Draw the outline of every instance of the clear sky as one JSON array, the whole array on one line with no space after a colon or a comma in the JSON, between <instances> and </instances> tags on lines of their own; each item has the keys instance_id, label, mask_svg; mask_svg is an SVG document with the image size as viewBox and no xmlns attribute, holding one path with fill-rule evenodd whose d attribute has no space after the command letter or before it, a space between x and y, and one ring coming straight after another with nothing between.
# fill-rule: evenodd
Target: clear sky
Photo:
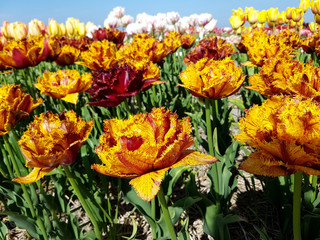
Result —
<instances>
[{"instance_id":1,"label":"clear sky","mask_svg":"<svg viewBox=\"0 0 320 240\"><path fill-rule=\"evenodd\" d=\"M135 18L138 13L146 12L147 14L154 15L158 13L165 13L171 11L176 11L182 16L188 16L192 14L211 13L214 18L218 20L218 27L230 27L229 19L232 14L232 9L251 7L251 6L258 10L268 9L272 7L277 8L281 11L285 11L287 7L298 7L301 0L175 0L147 0L94 0L6 0L1 0L0 9L0 26L4 20L11 22L18 21L26 23L35 18L42 20L47 26L49 18L54 18L57 22L61 23L66 21L68 17L78 18L82 22L92 21L97 25L102 25L109 12L115 7L120 6L125 8L125 14L133 16ZM310 22L314 21L312 12L309 8L304 17L304 22Z\"/></svg>"}]
</instances>

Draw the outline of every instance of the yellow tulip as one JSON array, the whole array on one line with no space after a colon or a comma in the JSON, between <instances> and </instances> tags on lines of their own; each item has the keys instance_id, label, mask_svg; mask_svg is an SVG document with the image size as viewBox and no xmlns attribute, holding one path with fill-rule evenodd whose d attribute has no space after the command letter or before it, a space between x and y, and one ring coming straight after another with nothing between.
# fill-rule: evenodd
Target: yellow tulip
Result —
<instances>
[{"instance_id":1,"label":"yellow tulip","mask_svg":"<svg viewBox=\"0 0 320 240\"><path fill-rule=\"evenodd\" d=\"M282 25L286 23L287 21L286 14L287 13L283 11L278 15L277 24L278 25Z\"/></svg>"},{"instance_id":2,"label":"yellow tulip","mask_svg":"<svg viewBox=\"0 0 320 240\"><path fill-rule=\"evenodd\" d=\"M311 22L310 24L309 22L309 27L310 31L312 31L314 33L317 31L318 27L317 23L313 22Z\"/></svg>"},{"instance_id":3,"label":"yellow tulip","mask_svg":"<svg viewBox=\"0 0 320 240\"><path fill-rule=\"evenodd\" d=\"M84 23L79 23L77 27L77 32L79 36L85 36L86 34L86 27Z\"/></svg>"},{"instance_id":4,"label":"yellow tulip","mask_svg":"<svg viewBox=\"0 0 320 240\"><path fill-rule=\"evenodd\" d=\"M42 25L43 27L43 22L36 19L35 19L31 21L30 21L28 25L28 35L31 36L38 36L42 34L41 27Z\"/></svg>"},{"instance_id":5,"label":"yellow tulip","mask_svg":"<svg viewBox=\"0 0 320 240\"><path fill-rule=\"evenodd\" d=\"M311 11L315 14L319 14L320 12L320 0L312 0L310 3L310 7Z\"/></svg>"},{"instance_id":6,"label":"yellow tulip","mask_svg":"<svg viewBox=\"0 0 320 240\"><path fill-rule=\"evenodd\" d=\"M241 26L245 23L244 22L243 19L239 16L238 15L236 16L234 15L229 18L229 19L231 26L234 30L236 30Z\"/></svg>"},{"instance_id":7,"label":"yellow tulip","mask_svg":"<svg viewBox=\"0 0 320 240\"><path fill-rule=\"evenodd\" d=\"M319 24L320 24L320 15L318 14L314 14L314 18L316 23Z\"/></svg>"},{"instance_id":8,"label":"yellow tulip","mask_svg":"<svg viewBox=\"0 0 320 240\"><path fill-rule=\"evenodd\" d=\"M59 25L60 29L60 35L62 36L66 36L67 33L65 24L63 23L62 23Z\"/></svg>"},{"instance_id":9,"label":"yellow tulip","mask_svg":"<svg viewBox=\"0 0 320 240\"><path fill-rule=\"evenodd\" d=\"M299 6L299 8L303 10L304 12L305 13L309 7L310 3L310 1L308 0L301 0Z\"/></svg>"},{"instance_id":10,"label":"yellow tulip","mask_svg":"<svg viewBox=\"0 0 320 240\"><path fill-rule=\"evenodd\" d=\"M269 9L268 9L267 13L267 17L270 22L276 22L278 18L279 12L278 8L271 8Z\"/></svg>"},{"instance_id":11,"label":"yellow tulip","mask_svg":"<svg viewBox=\"0 0 320 240\"><path fill-rule=\"evenodd\" d=\"M299 22L301 19L303 15L304 14L303 9L297 8L293 8L292 11L292 20L296 22Z\"/></svg>"},{"instance_id":12,"label":"yellow tulip","mask_svg":"<svg viewBox=\"0 0 320 240\"><path fill-rule=\"evenodd\" d=\"M49 31L50 35L55 36L60 36L60 27L58 23L53 19L50 19L49 22Z\"/></svg>"},{"instance_id":13,"label":"yellow tulip","mask_svg":"<svg viewBox=\"0 0 320 240\"><path fill-rule=\"evenodd\" d=\"M267 18L267 11L265 10L263 10L259 12L258 17L258 22L262 24L266 22Z\"/></svg>"},{"instance_id":14,"label":"yellow tulip","mask_svg":"<svg viewBox=\"0 0 320 240\"><path fill-rule=\"evenodd\" d=\"M286 18L289 20L293 19L292 18L292 12L293 8L292 7L288 7L286 10Z\"/></svg>"},{"instance_id":15,"label":"yellow tulip","mask_svg":"<svg viewBox=\"0 0 320 240\"><path fill-rule=\"evenodd\" d=\"M248 21L251 25L256 23L258 19L258 16L259 12L260 11L256 10L252 9L254 10L249 11L247 17L248 17Z\"/></svg>"}]
</instances>

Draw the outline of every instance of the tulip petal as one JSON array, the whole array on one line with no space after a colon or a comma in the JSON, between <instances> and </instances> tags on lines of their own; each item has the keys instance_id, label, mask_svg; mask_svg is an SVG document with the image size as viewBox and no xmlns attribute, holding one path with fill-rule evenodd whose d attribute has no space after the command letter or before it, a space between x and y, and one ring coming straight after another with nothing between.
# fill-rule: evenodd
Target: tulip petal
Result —
<instances>
[{"instance_id":1,"label":"tulip petal","mask_svg":"<svg viewBox=\"0 0 320 240\"><path fill-rule=\"evenodd\" d=\"M50 172L54 169L56 168L55 167L51 168L34 168L28 175L21 177L17 177L12 180L21 184L23 184L32 183L37 181L45 175Z\"/></svg>"},{"instance_id":2,"label":"tulip petal","mask_svg":"<svg viewBox=\"0 0 320 240\"><path fill-rule=\"evenodd\" d=\"M241 169L253 174L268 176L278 177L279 176L286 176L296 172L293 168L293 166L289 167L283 162L282 161L278 161L275 157L267 152L262 151L258 151L249 155L249 156L245 161L241 163L240 168Z\"/></svg>"},{"instance_id":3,"label":"tulip petal","mask_svg":"<svg viewBox=\"0 0 320 240\"><path fill-rule=\"evenodd\" d=\"M91 164L91 169L93 169L102 174L109 176L115 177L128 178L132 178L137 176L137 174L133 173L126 173L120 170L113 166L112 167L110 166L98 164L93 164L92 166Z\"/></svg>"},{"instance_id":4,"label":"tulip petal","mask_svg":"<svg viewBox=\"0 0 320 240\"><path fill-rule=\"evenodd\" d=\"M186 150L182 152L177 162L170 167L171 168L175 168L186 165L193 166L199 165L210 164L219 161L216 157L209 155L203 154L199 152L192 150Z\"/></svg>"},{"instance_id":5,"label":"tulip petal","mask_svg":"<svg viewBox=\"0 0 320 240\"><path fill-rule=\"evenodd\" d=\"M61 99L63 100L71 103L76 105L77 103L78 98L79 94L80 93L71 93L73 94L69 94L63 98Z\"/></svg>"},{"instance_id":6,"label":"tulip petal","mask_svg":"<svg viewBox=\"0 0 320 240\"><path fill-rule=\"evenodd\" d=\"M144 200L149 202L150 201L155 197L160 189L161 182L163 181L165 174L170 168L165 168L163 169L147 173L133 179L129 182L133 187L137 193L140 198Z\"/></svg>"}]
</instances>

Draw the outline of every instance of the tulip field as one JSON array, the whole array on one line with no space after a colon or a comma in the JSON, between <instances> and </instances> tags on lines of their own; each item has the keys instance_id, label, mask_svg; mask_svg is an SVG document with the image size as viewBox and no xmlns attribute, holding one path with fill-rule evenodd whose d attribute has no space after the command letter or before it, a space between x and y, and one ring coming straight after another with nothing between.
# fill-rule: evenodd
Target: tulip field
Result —
<instances>
[{"instance_id":1,"label":"tulip field","mask_svg":"<svg viewBox=\"0 0 320 240\"><path fill-rule=\"evenodd\" d=\"M260 11L251 8L233 10L230 19L231 28L216 28L217 20L207 13L182 17L175 12L153 16L143 13L135 18L124 14L124 8L117 7L107 16L103 27L70 18L63 24L49 18L48 26L36 18L28 23L4 21L1 28L0 45L0 239L35 239L39 240L104 239L284 239L320 239L320 199L318 179L320 168L320 35L318 28L320 21L320 0L301 0L299 7L288 7L287 11L280 13L276 7ZM303 14L310 8L314 14L315 22L307 24L303 22Z\"/></svg>"}]
</instances>

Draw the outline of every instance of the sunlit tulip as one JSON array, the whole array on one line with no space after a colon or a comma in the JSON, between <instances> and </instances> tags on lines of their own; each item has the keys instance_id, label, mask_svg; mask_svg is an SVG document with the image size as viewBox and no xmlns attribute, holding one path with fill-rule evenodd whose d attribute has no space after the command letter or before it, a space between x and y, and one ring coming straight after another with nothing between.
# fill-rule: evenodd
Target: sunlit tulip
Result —
<instances>
[{"instance_id":1,"label":"sunlit tulip","mask_svg":"<svg viewBox=\"0 0 320 240\"><path fill-rule=\"evenodd\" d=\"M309 24L309 28L313 33L317 32L318 28L318 27L317 23L313 22L312 22L310 23Z\"/></svg>"},{"instance_id":2,"label":"sunlit tulip","mask_svg":"<svg viewBox=\"0 0 320 240\"><path fill-rule=\"evenodd\" d=\"M80 50L72 46L68 45L63 45L61 49L61 51L57 57L58 58L54 61L59 65L62 66L71 65L75 63L79 58L80 54Z\"/></svg>"},{"instance_id":3,"label":"sunlit tulip","mask_svg":"<svg viewBox=\"0 0 320 240\"><path fill-rule=\"evenodd\" d=\"M4 65L8 67L16 69L20 69L25 68L31 66L35 66L48 57L51 51L50 50L48 39L42 36L37 37L30 37L25 40L19 41L18 42L14 41L9 41L0 53L0 61Z\"/></svg>"},{"instance_id":4,"label":"sunlit tulip","mask_svg":"<svg viewBox=\"0 0 320 240\"><path fill-rule=\"evenodd\" d=\"M41 98L35 101L34 102L33 98L17 85L2 85L0 88L0 135L4 135L8 133L17 123L29 116L34 109L44 102Z\"/></svg>"},{"instance_id":5,"label":"sunlit tulip","mask_svg":"<svg viewBox=\"0 0 320 240\"><path fill-rule=\"evenodd\" d=\"M61 99L71 103L76 104L78 99L79 93L85 91L91 87L92 81L92 77L90 73L85 73L82 75L76 70L59 70L56 72L47 72L45 71L42 75L42 77L38 77L35 86L37 88L42 92L39 93L55 98Z\"/></svg>"},{"instance_id":6,"label":"sunlit tulip","mask_svg":"<svg viewBox=\"0 0 320 240\"><path fill-rule=\"evenodd\" d=\"M38 36L44 33L44 26L43 22L36 19L33 19L33 20L29 22L28 27L28 36Z\"/></svg>"},{"instance_id":7,"label":"sunlit tulip","mask_svg":"<svg viewBox=\"0 0 320 240\"><path fill-rule=\"evenodd\" d=\"M236 66L235 62L229 57L222 60L216 60L200 59L197 63L188 65L185 71L180 73L180 77L183 84L179 85L189 90L191 94L197 97L214 99L218 99L226 97L233 94L239 90L243 83L245 78L242 74L242 68Z\"/></svg>"},{"instance_id":8,"label":"sunlit tulip","mask_svg":"<svg viewBox=\"0 0 320 240\"><path fill-rule=\"evenodd\" d=\"M81 60L84 62L77 62L77 64L85 66L95 71L102 69L107 69L114 64L117 63L116 56L116 50L117 52L116 45L113 43L105 40L100 42L99 41L95 42L92 43L87 51L85 51L81 52Z\"/></svg>"},{"instance_id":9,"label":"sunlit tulip","mask_svg":"<svg viewBox=\"0 0 320 240\"><path fill-rule=\"evenodd\" d=\"M254 10L249 11L247 16L248 20L248 22L252 25L256 23L258 19L258 16L259 12L260 11L256 10L252 9Z\"/></svg>"},{"instance_id":10,"label":"sunlit tulip","mask_svg":"<svg viewBox=\"0 0 320 240\"><path fill-rule=\"evenodd\" d=\"M181 42L181 47L185 49L190 49L193 45L195 41L195 36L188 34L187 35L185 34L180 36L182 37L180 38Z\"/></svg>"},{"instance_id":11,"label":"sunlit tulip","mask_svg":"<svg viewBox=\"0 0 320 240\"><path fill-rule=\"evenodd\" d=\"M281 25L285 24L287 20L286 16L286 12L282 11L284 12L281 12L278 16L278 18L276 22L276 25Z\"/></svg>"},{"instance_id":12,"label":"sunlit tulip","mask_svg":"<svg viewBox=\"0 0 320 240\"><path fill-rule=\"evenodd\" d=\"M124 64L119 66L115 65L111 66L109 69L92 72L93 78L93 83L91 88L86 91L91 95L92 99L97 101L88 103L96 106L109 107L113 107L118 105L128 97L136 96L139 92L144 91L148 89L155 84L162 83L157 79L153 78L149 79L144 79L144 73L143 69L137 69L128 65L129 64Z\"/></svg>"},{"instance_id":13,"label":"sunlit tulip","mask_svg":"<svg viewBox=\"0 0 320 240\"><path fill-rule=\"evenodd\" d=\"M59 25L60 33L59 31L59 36L67 36L67 32L66 25L64 23L60 23Z\"/></svg>"},{"instance_id":14,"label":"sunlit tulip","mask_svg":"<svg viewBox=\"0 0 320 240\"><path fill-rule=\"evenodd\" d=\"M119 61L127 62L133 60L138 62L146 60L151 61L155 63L160 63L163 59L165 57L170 53L170 50L165 43L161 42L157 39L154 38L149 35L145 34L139 34L134 37L131 43L123 46L118 50L116 54Z\"/></svg>"},{"instance_id":15,"label":"sunlit tulip","mask_svg":"<svg viewBox=\"0 0 320 240\"><path fill-rule=\"evenodd\" d=\"M170 169L185 165L196 166L194 165L208 164L218 161L215 157L202 154L193 150L187 150L193 143L193 139L190 135L192 131L191 126L190 119L186 118L179 120L177 115L162 108L154 108L151 113L133 115L127 120L118 119L104 120L104 132L100 137L100 145L96 148L96 152L103 164L95 164L90 167L105 175L124 178L133 178L130 182L140 198L149 202L156 196L159 190L166 173Z\"/></svg>"},{"instance_id":16,"label":"sunlit tulip","mask_svg":"<svg viewBox=\"0 0 320 240\"><path fill-rule=\"evenodd\" d=\"M243 17L242 19L240 16L236 15L236 16L234 15L229 18L229 19L231 26L234 30L236 30L241 27L244 23Z\"/></svg>"},{"instance_id":17,"label":"sunlit tulip","mask_svg":"<svg viewBox=\"0 0 320 240\"><path fill-rule=\"evenodd\" d=\"M26 160L26 167L32 167L33 169L27 176L13 178L13 181L23 184L35 182L60 165L70 165L76 161L77 154L83 144L87 139L93 127L93 121L86 122L76 115L76 113L72 111L63 112L59 115L51 112L47 112L35 117L33 122L31 122L27 130L22 136L18 143L20 145L22 153Z\"/></svg>"},{"instance_id":18,"label":"sunlit tulip","mask_svg":"<svg viewBox=\"0 0 320 240\"><path fill-rule=\"evenodd\" d=\"M107 28L116 28L121 25L121 23L119 19L115 17L109 17L105 19L104 22L104 27Z\"/></svg>"},{"instance_id":19,"label":"sunlit tulip","mask_svg":"<svg viewBox=\"0 0 320 240\"><path fill-rule=\"evenodd\" d=\"M49 25L48 30L49 28L49 34L52 36L61 36L61 32L59 24L54 20L52 19L49 20Z\"/></svg>"},{"instance_id":20,"label":"sunlit tulip","mask_svg":"<svg viewBox=\"0 0 320 240\"><path fill-rule=\"evenodd\" d=\"M260 24L264 24L266 22L267 18L267 14L268 14L266 10L263 10L259 12L258 17L258 21Z\"/></svg>"},{"instance_id":21,"label":"sunlit tulip","mask_svg":"<svg viewBox=\"0 0 320 240\"><path fill-rule=\"evenodd\" d=\"M255 74L249 77L249 81L251 86L247 88L257 91L266 96L281 95L300 95L304 97L312 98L316 98L320 96L320 67L313 67L311 63L305 64L296 60L291 59L279 58L273 58L267 60L261 68L259 74Z\"/></svg>"},{"instance_id":22,"label":"sunlit tulip","mask_svg":"<svg viewBox=\"0 0 320 240\"><path fill-rule=\"evenodd\" d=\"M278 17L279 12L278 8L270 8L269 10L268 8L267 15L267 19L271 22L276 22Z\"/></svg>"},{"instance_id":23,"label":"sunlit tulip","mask_svg":"<svg viewBox=\"0 0 320 240\"><path fill-rule=\"evenodd\" d=\"M211 20L213 18L212 15L212 14L207 13L203 13L199 15L197 21L199 26L202 27L206 26Z\"/></svg>"},{"instance_id":24,"label":"sunlit tulip","mask_svg":"<svg viewBox=\"0 0 320 240\"><path fill-rule=\"evenodd\" d=\"M122 27L126 27L131 23L133 23L134 19L132 16L128 15L124 15L121 19L121 25Z\"/></svg>"},{"instance_id":25,"label":"sunlit tulip","mask_svg":"<svg viewBox=\"0 0 320 240\"><path fill-rule=\"evenodd\" d=\"M304 12L305 13L308 9L310 4L310 0L301 0L299 6L299 8L303 10Z\"/></svg>"},{"instance_id":26,"label":"sunlit tulip","mask_svg":"<svg viewBox=\"0 0 320 240\"><path fill-rule=\"evenodd\" d=\"M28 34L28 27L25 23L19 22L13 22L15 23L10 23L7 28L8 34L8 35L16 41L23 40L21 39L26 39Z\"/></svg>"},{"instance_id":27,"label":"sunlit tulip","mask_svg":"<svg viewBox=\"0 0 320 240\"><path fill-rule=\"evenodd\" d=\"M235 53L235 49L234 48L231 44L220 38L214 37L210 37L200 41L195 47L193 51L189 52L184 58L184 62L188 65L192 63L195 63L200 60L204 58L216 60L220 60L230 56Z\"/></svg>"},{"instance_id":28,"label":"sunlit tulip","mask_svg":"<svg viewBox=\"0 0 320 240\"><path fill-rule=\"evenodd\" d=\"M293 19L292 18L292 10L295 8L289 7L286 9L286 18L289 20Z\"/></svg>"},{"instance_id":29,"label":"sunlit tulip","mask_svg":"<svg viewBox=\"0 0 320 240\"><path fill-rule=\"evenodd\" d=\"M9 23L8 21L3 21L3 24L1 28L0 28L2 36L3 36L8 39L12 37L10 35L9 37L8 28L7 30Z\"/></svg>"},{"instance_id":30,"label":"sunlit tulip","mask_svg":"<svg viewBox=\"0 0 320 240\"><path fill-rule=\"evenodd\" d=\"M169 12L165 15L167 15L167 20L169 23L174 25L175 24L179 21L180 17L179 13L177 12L175 12L171 11L173 12Z\"/></svg>"},{"instance_id":31,"label":"sunlit tulip","mask_svg":"<svg viewBox=\"0 0 320 240\"><path fill-rule=\"evenodd\" d=\"M314 14L314 19L317 24L320 24L320 14Z\"/></svg>"},{"instance_id":32,"label":"sunlit tulip","mask_svg":"<svg viewBox=\"0 0 320 240\"><path fill-rule=\"evenodd\" d=\"M311 0L310 4L310 8L313 13L316 14L320 14L320 0Z\"/></svg>"},{"instance_id":33,"label":"sunlit tulip","mask_svg":"<svg viewBox=\"0 0 320 240\"><path fill-rule=\"evenodd\" d=\"M113 14L116 18L120 18L119 19L123 17L125 12L125 8L119 6L117 7L116 7L112 10Z\"/></svg>"},{"instance_id":34,"label":"sunlit tulip","mask_svg":"<svg viewBox=\"0 0 320 240\"><path fill-rule=\"evenodd\" d=\"M79 23L77 26L77 35L81 37L81 36L85 36L86 34L86 27L84 23Z\"/></svg>"},{"instance_id":35,"label":"sunlit tulip","mask_svg":"<svg viewBox=\"0 0 320 240\"><path fill-rule=\"evenodd\" d=\"M212 19L209 23L205 25L204 29L206 34L208 34L213 33L216 28L217 22L217 20L216 19Z\"/></svg>"},{"instance_id":36,"label":"sunlit tulip","mask_svg":"<svg viewBox=\"0 0 320 240\"><path fill-rule=\"evenodd\" d=\"M258 150L251 153L247 159L241 163L240 168L250 173L254 174L270 176L284 176L292 174L296 172L302 172L312 175L320 175L320 118L320 109L319 104L314 102L310 99L304 100L300 98L294 98L282 96L275 96L263 102L261 106L255 105L248 110L245 117L240 120L239 125L242 132L235 137L237 141L248 144Z\"/></svg>"},{"instance_id":37,"label":"sunlit tulip","mask_svg":"<svg viewBox=\"0 0 320 240\"><path fill-rule=\"evenodd\" d=\"M296 22L298 22L302 19L303 13L304 15L303 9L297 8L293 8L292 11L292 20Z\"/></svg>"},{"instance_id":38,"label":"sunlit tulip","mask_svg":"<svg viewBox=\"0 0 320 240\"><path fill-rule=\"evenodd\" d=\"M80 23L81 22L77 19L73 18L68 18L65 25L66 27L67 36L71 37L75 37L76 36L78 32L77 30L78 26Z\"/></svg>"}]
</instances>

